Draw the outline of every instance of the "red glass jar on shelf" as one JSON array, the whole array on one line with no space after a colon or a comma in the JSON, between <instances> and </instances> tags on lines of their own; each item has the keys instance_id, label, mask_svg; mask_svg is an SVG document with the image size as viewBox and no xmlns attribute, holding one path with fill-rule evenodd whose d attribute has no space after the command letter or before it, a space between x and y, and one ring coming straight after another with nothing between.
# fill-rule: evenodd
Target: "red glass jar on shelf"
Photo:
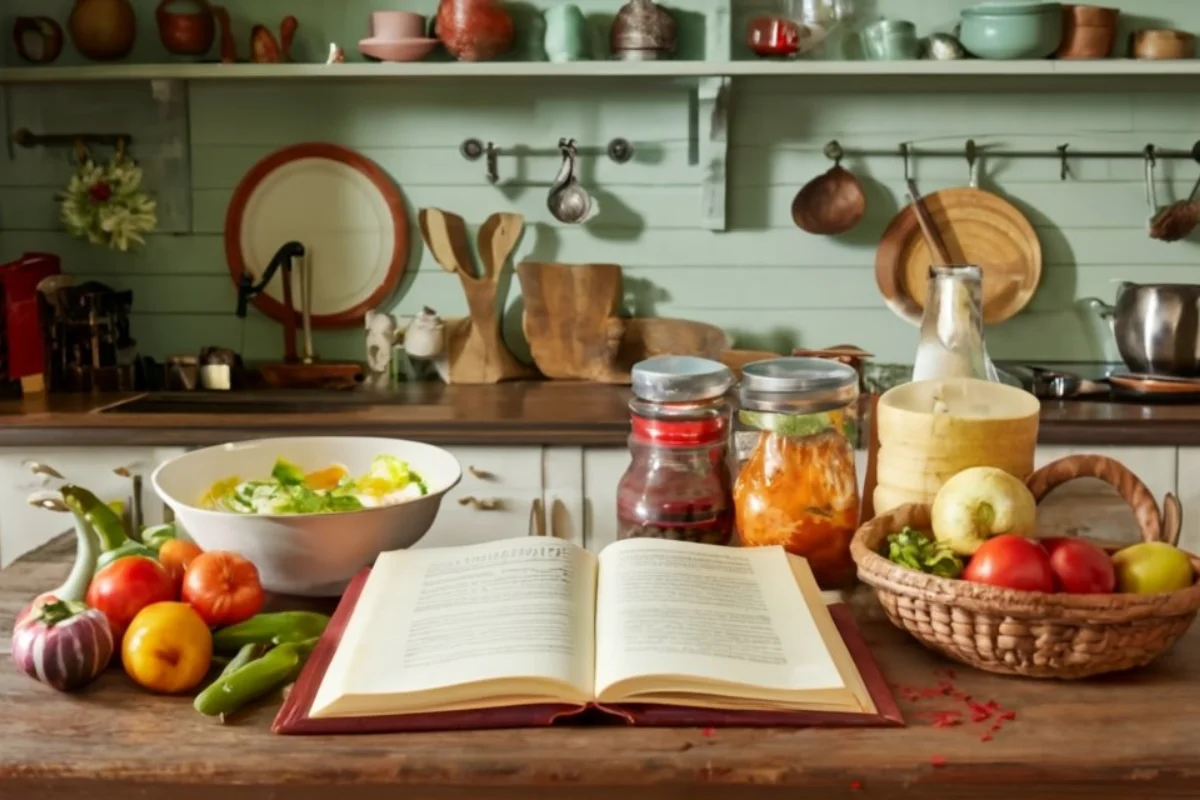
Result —
<instances>
[{"instance_id":1,"label":"red glass jar on shelf","mask_svg":"<svg viewBox=\"0 0 1200 800\"><path fill-rule=\"evenodd\" d=\"M727 545L733 538L734 518L729 439L732 412L725 396L735 381L731 370L721 363L702 358L666 356L641 361L632 369L631 432L629 439L631 462L617 486L618 538L649 537Z\"/></svg>"}]
</instances>

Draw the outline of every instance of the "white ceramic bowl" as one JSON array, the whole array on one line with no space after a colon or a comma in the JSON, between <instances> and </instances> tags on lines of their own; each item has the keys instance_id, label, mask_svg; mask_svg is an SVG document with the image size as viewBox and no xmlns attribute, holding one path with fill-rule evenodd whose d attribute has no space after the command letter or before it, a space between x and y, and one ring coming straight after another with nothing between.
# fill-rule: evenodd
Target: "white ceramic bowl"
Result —
<instances>
[{"instance_id":1,"label":"white ceramic bowl","mask_svg":"<svg viewBox=\"0 0 1200 800\"><path fill-rule=\"evenodd\" d=\"M189 452L159 465L150 478L157 495L173 510L183 530L204 550L233 551L255 563L264 588L274 593L311 596L339 595L356 572L373 562L378 553L412 546L428 531L438 512L444 495L461 480L461 464L446 450L419 442L378 437L349 437L328 436L270 438L214 446ZM344 464L353 475L367 471L373 458L384 453L406 461L426 482L428 495L394 505L343 513L302 515L253 515L203 509L197 505L214 482L235 475L244 480L266 477L280 456L310 471L335 463Z\"/></svg>"}]
</instances>

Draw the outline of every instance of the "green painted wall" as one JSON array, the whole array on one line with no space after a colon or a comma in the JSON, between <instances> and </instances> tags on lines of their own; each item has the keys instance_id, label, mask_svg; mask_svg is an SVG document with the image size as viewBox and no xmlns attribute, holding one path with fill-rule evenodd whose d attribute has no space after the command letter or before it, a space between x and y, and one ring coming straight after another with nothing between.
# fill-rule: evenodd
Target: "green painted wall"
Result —
<instances>
[{"instance_id":1,"label":"green painted wall","mask_svg":"<svg viewBox=\"0 0 1200 800\"><path fill-rule=\"evenodd\" d=\"M432 205L455 211L475 225L493 210L519 210L529 223L517 257L574 262L616 262L625 268L629 312L705 320L729 329L740 346L815 347L852 341L886 361L911 362L918 332L884 308L873 279L875 243L903 201L901 161L890 157L847 163L866 183L870 213L860 228L840 238L810 237L791 224L790 200L801 184L830 166L819 151L835 136L847 147L960 147L969 136L986 146L1050 149L1067 141L1076 149L1188 148L1200 135L1196 94L1138 91L1029 91L1017 84L1004 91L888 91L886 85L854 85L851 91L827 91L814 79L737 81L730 132L729 231L713 233L700 228L702 168L696 163L692 96L685 88L628 81L221 82L192 84L188 91L192 205L190 234L153 236L144 252L125 256L90 247L59 233L53 197L68 171L21 169L22 152L0 155L0 255L5 261L28 249L59 251L70 271L136 290L134 332L145 353L159 357L212 344L243 348L249 359L275 358L280 354L281 328L257 315L243 324L234 316L235 294L223 257L222 226L227 202L239 178L259 157L295 142L325 140L357 148L380 164L400 186L411 210ZM1057 162L984 160L983 185L1010 198L1032 218L1042 244L1046 264L1041 289L1025 313L986 332L994 358L1115 360L1107 330L1078 300L1091 294L1111 298L1118 280L1197 282L1200 250L1194 241L1167 245L1148 239L1141 161L1075 162L1071 180L1060 182ZM582 229L559 225L545 211L546 189L558 166L554 158L501 159L499 187L485 182L482 163L462 160L457 145L469 136L507 146L551 147L561 135L599 145L618 135L635 143L637 158L625 166L598 159L584 163L584 180L600 199L603 213ZM450 317L466 310L458 284L424 252L414 225L409 277L391 305L398 314L411 314L425 304ZM924 191L967 183L965 160L922 160L915 172ZM890 17L910 11L926 30L952 19L956 1L897 0L885 4ZM316 349L327 358L361 358L361 331L319 332ZM1183 162L1161 166L1161 201L1185 196L1200 167ZM326 13L301 22L311 48L331 37L312 33L323 23L347 44L357 37L344 18ZM1160 0L1150 5L1181 25L1200 29L1200 9L1179 0ZM519 287L514 280L508 298L511 335L519 338ZM274 20L291 4L246 2ZM52 104L56 87L36 87Z\"/></svg>"}]
</instances>

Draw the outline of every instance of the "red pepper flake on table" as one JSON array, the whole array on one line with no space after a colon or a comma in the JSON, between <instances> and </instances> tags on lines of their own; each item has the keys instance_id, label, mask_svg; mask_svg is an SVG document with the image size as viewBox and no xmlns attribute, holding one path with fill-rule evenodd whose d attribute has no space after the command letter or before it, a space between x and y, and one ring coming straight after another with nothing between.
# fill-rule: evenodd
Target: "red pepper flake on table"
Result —
<instances>
[{"instance_id":1,"label":"red pepper flake on table","mask_svg":"<svg viewBox=\"0 0 1200 800\"><path fill-rule=\"evenodd\" d=\"M984 702L977 702L968 694L957 689L954 681L957 676L953 670L935 671L938 681L933 687L917 687L901 685L896 687L905 699L914 703L933 698L947 697L962 703L970 715L971 724L980 724L991 720L992 724L979 737L984 742L992 741L995 734L1000 732L1006 723L1017 720L1017 711L1003 707L998 701L991 699ZM915 719L929 721L930 726L936 728L958 727L964 723L964 712L956 709L920 711L913 715Z\"/></svg>"}]
</instances>

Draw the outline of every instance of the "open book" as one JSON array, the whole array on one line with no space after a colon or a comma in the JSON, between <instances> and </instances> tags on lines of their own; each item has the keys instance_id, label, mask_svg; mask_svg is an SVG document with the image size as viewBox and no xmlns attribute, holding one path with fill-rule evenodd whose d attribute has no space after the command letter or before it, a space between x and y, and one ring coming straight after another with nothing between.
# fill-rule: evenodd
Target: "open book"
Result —
<instances>
[{"instance_id":1,"label":"open book","mask_svg":"<svg viewBox=\"0 0 1200 800\"><path fill-rule=\"evenodd\" d=\"M711 724L757 711L766 724L787 724L786 715L817 714L814 724L893 724L902 722L874 664L859 638L857 660L820 594L807 562L776 547L742 549L653 539L630 539L609 545L597 556L566 541L526 537L476 545L387 552L351 586L275 724L276 732L375 731L546 724L589 707L648 724ZM869 689L860 668L865 661L875 685Z\"/></svg>"}]
</instances>

